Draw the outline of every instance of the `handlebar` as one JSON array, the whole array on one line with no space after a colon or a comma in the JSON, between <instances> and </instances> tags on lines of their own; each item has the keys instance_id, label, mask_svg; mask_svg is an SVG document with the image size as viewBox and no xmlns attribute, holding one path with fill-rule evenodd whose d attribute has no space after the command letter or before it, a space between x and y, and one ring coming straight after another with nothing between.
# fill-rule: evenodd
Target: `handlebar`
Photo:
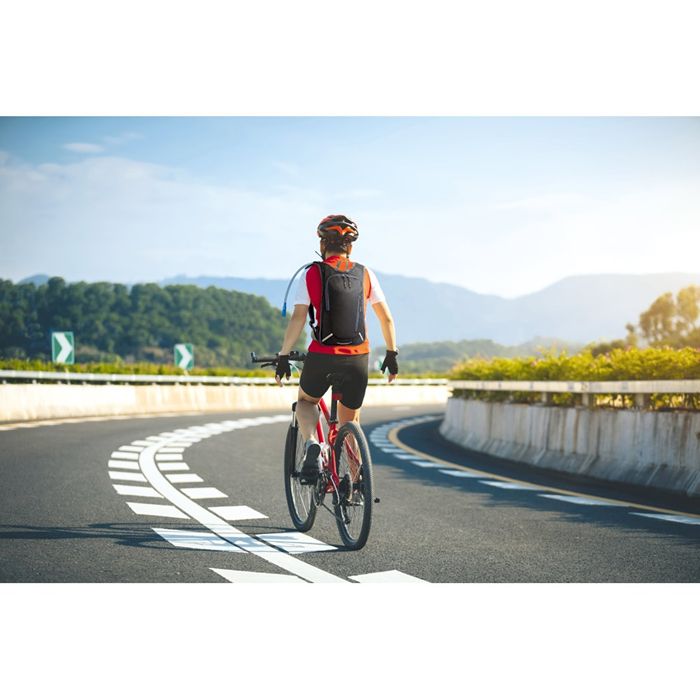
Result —
<instances>
[{"instance_id":1,"label":"handlebar","mask_svg":"<svg viewBox=\"0 0 700 700\"><path fill-rule=\"evenodd\" d=\"M251 352L251 361L253 364L258 363L265 367L267 365L276 367L278 358L277 354L273 356L262 356L258 357L254 352ZM295 362L303 362L306 358L306 352L291 351L289 355L289 360Z\"/></svg>"}]
</instances>

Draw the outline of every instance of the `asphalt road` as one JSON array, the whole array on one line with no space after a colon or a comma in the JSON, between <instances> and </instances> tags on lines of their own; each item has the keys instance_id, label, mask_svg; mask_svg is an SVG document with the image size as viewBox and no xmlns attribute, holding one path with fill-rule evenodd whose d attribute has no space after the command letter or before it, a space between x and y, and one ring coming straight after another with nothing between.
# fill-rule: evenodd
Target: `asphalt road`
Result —
<instances>
[{"instance_id":1,"label":"asphalt road","mask_svg":"<svg viewBox=\"0 0 700 700\"><path fill-rule=\"evenodd\" d=\"M413 410L402 408L366 408L362 422L372 446L376 494L379 498L368 545L357 552L344 551L331 513L322 510L307 538L294 531L286 509L281 462L287 419L282 412L195 415L84 422L0 431L0 581L5 582L340 582L404 581L409 582L700 582L700 504L697 499L669 498L640 491L565 480L548 473L461 450L443 440L437 431L441 406Z\"/></svg>"}]
</instances>

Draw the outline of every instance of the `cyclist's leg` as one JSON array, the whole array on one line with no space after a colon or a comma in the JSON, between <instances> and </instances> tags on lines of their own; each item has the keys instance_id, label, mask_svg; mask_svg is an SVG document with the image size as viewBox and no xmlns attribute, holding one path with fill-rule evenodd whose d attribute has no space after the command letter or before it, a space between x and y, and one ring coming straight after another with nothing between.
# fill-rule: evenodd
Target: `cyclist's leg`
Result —
<instances>
[{"instance_id":1,"label":"cyclist's leg","mask_svg":"<svg viewBox=\"0 0 700 700\"><path fill-rule=\"evenodd\" d=\"M305 442L308 440L316 433L316 427L319 417L319 407L320 397L316 398L306 393L303 389L299 388L296 412L296 416L300 431Z\"/></svg>"},{"instance_id":2,"label":"cyclist's leg","mask_svg":"<svg viewBox=\"0 0 700 700\"><path fill-rule=\"evenodd\" d=\"M348 422L360 422L360 408L355 409L347 407L342 402L338 402L338 416L339 424L342 425Z\"/></svg>"}]
</instances>

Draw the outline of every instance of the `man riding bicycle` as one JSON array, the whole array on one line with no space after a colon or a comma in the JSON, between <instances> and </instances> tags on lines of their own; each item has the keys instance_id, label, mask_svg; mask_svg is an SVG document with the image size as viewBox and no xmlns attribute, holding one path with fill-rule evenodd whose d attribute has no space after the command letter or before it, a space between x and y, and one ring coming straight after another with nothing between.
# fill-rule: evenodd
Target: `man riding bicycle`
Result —
<instances>
[{"instance_id":1,"label":"man riding bicycle","mask_svg":"<svg viewBox=\"0 0 700 700\"><path fill-rule=\"evenodd\" d=\"M358 421L367 385L370 347L366 332L366 306L370 303L379 321L387 350L381 369L389 372L388 381L392 382L398 374L397 351L393 319L382 290L374 273L349 259L353 244L359 235L357 225L343 214L326 216L317 227L323 261L311 264L299 281L294 302L294 310L289 322L277 361L276 380L281 387L283 377L290 377L289 353L297 341L309 314L312 338L301 375L296 413L299 429L305 441L304 461L300 476L303 483L315 483L322 465L321 448L314 433L319 417L319 402L332 383L330 375L343 375L343 395L338 405L338 418L340 425L352 421Z\"/></svg>"}]
</instances>

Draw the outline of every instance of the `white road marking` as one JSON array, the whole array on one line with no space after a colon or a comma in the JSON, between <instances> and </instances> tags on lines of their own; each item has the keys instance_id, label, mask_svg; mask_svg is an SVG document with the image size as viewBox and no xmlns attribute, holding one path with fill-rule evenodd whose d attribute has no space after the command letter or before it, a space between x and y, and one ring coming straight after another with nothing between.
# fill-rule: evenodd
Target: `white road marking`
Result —
<instances>
[{"instance_id":1,"label":"white road marking","mask_svg":"<svg viewBox=\"0 0 700 700\"><path fill-rule=\"evenodd\" d=\"M295 531L288 531L286 532L274 533L258 535L259 538L282 549L287 552L295 554L302 554L311 552L326 551L332 551L338 548L327 544L301 532Z\"/></svg>"},{"instance_id":2,"label":"white road marking","mask_svg":"<svg viewBox=\"0 0 700 700\"><path fill-rule=\"evenodd\" d=\"M191 488L183 488L182 492L190 498L197 500L216 498L227 498L228 496L216 488L212 487L195 487Z\"/></svg>"},{"instance_id":3,"label":"white road marking","mask_svg":"<svg viewBox=\"0 0 700 700\"><path fill-rule=\"evenodd\" d=\"M118 448L119 451L126 452L141 452L144 448L143 446L131 445L123 445Z\"/></svg>"},{"instance_id":4,"label":"white road marking","mask_svg":"<svg viewBox=\"0 0 700 700\"><path fill-rule=\"evenodd\" d=\"M136 486L117 484L112 484L117 493L121 495L150 497L161 498L163 496L150 486Z\"/></svg>"},{"instance_id":5,"label":"white road marking","mask_svg":"<svg viewBox=\"0 0 700 700\"><path fill-rule=\"evenodd\" d=\"M256 572L241 571L226 569L211 568L211 570L218 574L232 583L308 583L299 577L287 574L279 574Z\"/></svg>"},{"instance_id":6,"label":"white road marking","mask_svg":"<svg viewBox=\"0 0 700 700\"><path fill-rule=\"evenodd\" d=\"M138 462L132 462L121 460L114 460L110 459L108 462L108 468L116 468L134 470L139 470Z\"/></svg>"},{"instance_id":7,"label":"white road marking","mask_svg":"<svg viewBox=\"0 0 700 700\"><path fill-rule=\"evenodd\" d=\"M531 486L505 481L501 481L481 480L479 483L507 490L524 490L529 491L546 490L542 487Z\"/></svg>"},{"instance_id":8,"label":"white road marking","mask_svg":"<svg viewBox=\"0 0 700 700\"><path fill-rule=\"evenodd\" d=\"M259 519L267 519L267 516L247 506L243 505L241 506L213 506L209 508L214 513L228 521Z\"/></svg>"},{"instance_id":9,"label":"white road marking","mask_svg":"<svg viewBox=\"0 0 700 700\"><path fill-rule=\"evenodd\" d=\"M196 483L204 481L199 475L192 473L176 473L174 474L168 474L167 476L168 480L172 483Z\"/></svg>"},{"instance_id":10,"label":"white road marking","mask_svg":"<svg viewBox=\"0 0 700 700\"><path fill-rule=\"evenodd\" d=\"M398 459L403 460L413 460L415 457L415 455L408 453L394 453L392 456Z\"/></svg>"},{"instance_id":11,"label":"white road marking","mask_svg":"<svg viewBox=\"0 0 700 700\"><path fill-rule=\"evenodd\" d=\"M118 451L114 451L110 456L114 459L137 460L139 455L136 453Z\"/></svg>"},{"instance_id":12,"label":"white road marking","mask_svg":"<svg viewBox=\"0 0 700 700\"><path fill-rule=\"evenodd\" d=\"M171 463L166 462L159 465L160 470L164 472L179 471L189 471L189 466L185 462Z\"/></svg>"},{"instance_id":13,"label":"white road marking","mask_svg":"<svg viewBox=\"0 0 700 700\"><path fill-rule=\"evenodd\" d=\"M200 531L182 530L158 528L151 528L158 534L174 546L184 548L243 553L243 551L210 531Z\"/></svg>"},{"instance_id":14,"label":"white road marking","mask_svg":"<svg viewBox=\"0 0 700 700\"><path fill-rule=\"evenodd\" d=\"M381 451L387 453L404 453L404 449L396 447L391 447L393 448L381 448Z\"/></svg>"},{"instance_id":15,"label":"white road marking","mask_svg":"<svg viewBox=\"0 0 700 700\"><path fill-rule=\"evenodd\" d=\"M145 482L148 480L141 473L135 472L113 471L109 471L109 477L114 480L129 481L141 482Z\"/></svg>"},{"instance_id":16,"label":"white road marking","mask_svg":"<svg viewBox=\"0 0 700 700\"><path fill-rule=\"evenodd\" d=\"M177 508L171 505L164 505L145 503L137 503L127 502L126 504L131 508L133 512L139 515L160 516L170 518L189 519L189 516L181 511Z\"/></svg>"},{"instance_id":17,"label":"white road marking","mask_svg":"<svg viewBox=\"0 0 700 700\"><path fill-rule=\"evenodd\" d=\"M283 552L276 551L268 545L242 532L189 498L169 483L157 467L154 457L157 446L145 449L140 458L141 469L153 487L157 490L174 505L212 531L224 539L246 551L252 553L289 572L312 582L321 583L325 582L350 583L344 579L311 565Z\"/></svg>"},{"instance_id":18,"label":"white road marking","mask_svg":"<svg viewBox=\"0 0 700 700\"><path fill-rule=\"evenodd\" d=\"M168 442L168 448L176 448L174 447L185 448L191 446L195 441L190 442L178 441Z\"/></svg>"},{"instance_id":19,"label":"white road marking","mask_svg":"<svg viewBox=\"0 0 700 700\"><path fill-rule=\"evenodd\" d=\"M567 502L579 505L600 506L619 507L623 504L611 503L592 498L588 498L576 496L569 496L557 494L539 494L540 497Z\"/></svg>"},{"instance_id":20,"label":"white road marking","mask_svg":"<svg viewBox=\"0 0 700 700\"><path fill-rule=\"evenodd\" d=\"M471 472L467 472L459 470L453 470L439 469L440 473L455 477L462 478L480 478L483 476L480 474L476 474Z\"/></svg>"},{"instance_id":21,"label":"white road marking","mask_svg":"<svg viewBox=\"0 0 700 700\"><path fill-rule=\"evenodd\" d=\"M631 512L632 515L636 515L642 517L657 519L664 521L672 522L691 525L700 525L700 516L696 517L690 516L685 516L668 514L650 513Z\"/></svg>"},{"instance_id":22,"label":"white road marking","mask_svg":"<svg viewBox=\"0 0 700 700\"><path fill-rule=\"evenodd\" d=\"M163 454L183 454L185 447L161 447L158 452L162 455Z\"/></svg>"},{"instance_id":23,"label":"white road marking","mask_svg":"<svg viewBox=\"0 0 700 700\"><path fill-rule=\"evenodd\" d=\"M423 468L442 468L443 465L435 462L423 460L412 460L412 464L416 465Z\"/></svg>"},{"instance_id":24,"label":"white road marking","mask_svg":"<svg viewBox=\"0 0 700 700\"><path fill-rule=\"evenodd\" d=\"M174 454L167 453L162 455L160 452L156 454L156 460L159 462L177 462L182 461L183 457L182 453Z\"/></svg>"},{"instance_id":25,"label":"white road marking","mask_svg":"<svg viewBox=\"0 0 700 700\"><path fill-rule=\"evenodd\" d=\"M156 443L152 442L154 441L144 440L135 440L131 443L134 445L146 447L150 446Z\"/></svg>"},{"instance_id":26,"label":"white road marking","mask_svg":"<svg viewBox=\"0 0 700 700\"><path fill-rule=\"evenodd\" d=\"M349 578L361 583L427 583L425 580L406 574L397 570L391 570L383 572L379 572L361 575L351 576Z\"/></svg>"}]
</instances>

